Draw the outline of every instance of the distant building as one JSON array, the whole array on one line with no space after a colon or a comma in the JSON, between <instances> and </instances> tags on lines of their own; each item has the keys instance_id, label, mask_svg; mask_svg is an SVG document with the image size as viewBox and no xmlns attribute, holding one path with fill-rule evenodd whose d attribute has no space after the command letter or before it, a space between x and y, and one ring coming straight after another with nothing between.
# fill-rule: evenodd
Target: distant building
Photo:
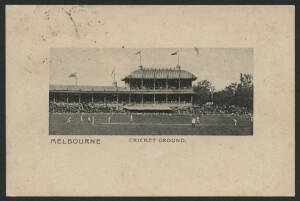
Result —
<instances>
[{"instance_id":1,"label":"distant building","mask_svg":"<svg viewBox=\"0 0 300 201\"><path fill-rule=\"evenodd\" d=\"M198 78L186 70L183 70L178 66L174 68L145 68L141 66L139 68L121 80L125 82L126 87L118 87L115 81L112 86L87 86L65 85L50 85L49 98L51 103L57 103L62 102L67 104L72 103L86 103L110 105L110 104L117 105L123 105L125 109L134 111L145 110L167 110L169 106L175 105L179 106L184 105L192 105L194 92L193 93L192 82Z\"/></svg>"}]
</instances>

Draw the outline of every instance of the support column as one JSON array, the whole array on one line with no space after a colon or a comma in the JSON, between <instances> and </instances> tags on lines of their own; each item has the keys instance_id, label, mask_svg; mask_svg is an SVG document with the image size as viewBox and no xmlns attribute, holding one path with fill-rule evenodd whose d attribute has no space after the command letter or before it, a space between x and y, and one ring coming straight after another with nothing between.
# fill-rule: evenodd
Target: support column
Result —
<instances>
[{"instance_id":1,"label":"support column","mask_svg":"<svg viewBox=\"0 0 300 201\"><path fill-rule=\"evenodd\" d=\"M104 95L104 103L106 106L106 95Z\"/></svg>"},{"instance_id":2,"label":"support column","mask_svg":"<svg viewBox=\"0 0 300 201\"><path fill-rule=\"evenodd\" d=\"M117 96L117 110L119 105L118 93Z\"/></svg>"},{"instance_id":3,"label":"support column","mask_svg":"<svg viewBox=\"0 0 300 201\"><path fill-rule=\"evenodd\" d=\"M168 94L166 94L166 103L168 103Z\"/></svg>"},{"instance_id":4,"label":"support column","mask_svg":"<svg viewBox=\"0 0 300 201\"><path fill-rule=\"evenodd\" d=\"M68 97L69 99L68 94L67 92L67 94L67 112L69 109L69 102Z\"/></svg>"},{"instance_id":5,"label":"support column","mask_svg":"<svg viewBox=\"0 0 300 201\"><path fill-rule=\"evenodd\" d=\"M81 94L79 94L79 105L81 102ZM81 106L79 106L79 113L81 109ZM83 109L83 108L82 107L82 109Z\"/></svg>"},{"instance_id":6,"label":"support column","mask_svg":"<svg viewBox=\"0 0 300 201\"><path fill-rule=\"evenodd\" d=\"M179 93L178 100L180 105L180 100L181 102L180 98L180 95Z\"/></svg>"},{"instance_id":7,"label":"support column","mask_svg":"<svg viewBox=\"0 0 300 201\"><path fill-rule=\"evenodd\" d=\"M131 91L131 80L129 78L129 88Z\"/></svg>"},{"instance_id":8,"label":"support column","mask_svg":"<svg viewBox=\"0 0 300 201\"><path fill-rule=\"evenodd\" d=\"M55 97L55 93L53 93L53 99L54 105L56 102ZM56 109L55 104L52 108L52 112L55 112L55 107Z\"/></svg>"},{"instance_id":9,"label":"support column","mask_svg":"<svg viewBox=\"0 0 300 201\"><path fill-rule=\"evenodd\" d=\"M129 94L129 104L131 104L131 94Z\"/></svg>"},{"instance_id":10,"label":"support column","mask_svg":"<svg viewBox=\"0 0 300 201\"><path fill-rule=\"evenodd\" d=\"M154 93L154 104L156 104L155 95Z\"/></svg>"},{"instance_id":11,"label":"support column","mask_svg":"<svg viewBox=\"0 0 300 201\"><path fill-rule=\"evenodd\" d=\"M155 81L155 77L154 79L154 91L155 89L156 85Z\"/></svg>"},{"instance_id":12,"label":"support column","mask_svg":"<svg viewBox=\"0 0 300 201\"><path fill-rule=\"evenodd\" d=\"M142 105L143 103L143 93L142 95Z\"/></svg>"},{"instance_id":13,"label":"support column","mask_svg":"<svg viewBox=\"0 0 300 201\"><path fill-rule=\"evenodd\" d=\"M181 70L179 68L179 90L181 87L181 79L180 81L181 74Z\"/></svg>"},{"instance_id":14,"label":"support column","mask_svg":"<svg viewBox=\"0 0 300 201\"><path fill-rule=\"evenodd\" d=\"M168 78L166 81L166 89L168 89Z\"/></svg>"},{"instance_id":15,"label":"support column","mask_svg":"<svg viewBox=\"0 0 300 201\"><path fill-rule=\"evenodd\" d=\"M94 103L93 92L92 94L92 105Z\"/></svg>"}]
</instances>

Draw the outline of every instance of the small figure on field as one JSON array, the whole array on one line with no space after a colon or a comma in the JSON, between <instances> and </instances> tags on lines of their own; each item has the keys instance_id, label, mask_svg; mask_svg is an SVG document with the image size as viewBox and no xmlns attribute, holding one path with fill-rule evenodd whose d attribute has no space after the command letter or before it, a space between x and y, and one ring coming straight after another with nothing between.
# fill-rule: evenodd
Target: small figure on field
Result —
<instances>
[{"instance_id":1,"label":"small figure on field","mask_svg":"<svg viewBox=\"0 0 300 201\"><path fill-rule=\"evenodd\" d=\"M237 126L237 121L238 120L234 119L233 118L234 126Z\"/></svg>"},{"instance_id":2,"label":"small figure on field","mask_svg":"<svg viewBox=\"0 0 300 201\"><path fill-rule=\"evenodd\" d=\"M200 118L201 117L197 116L197 122L196 122L198 127L200 127Z\"/></svg>"},{"instance_id":3,"label":"small figure on field","mask_svg":"<svg viewBox=\"0 0 300 201\"><path fill-rule=\"evenodd\" d=\"M95 122L94 116L92 116L92 125L94 125L94 120Z\"/></svg>"},{"instance_id":4,"label":"small figure on field","mask_svg":"<svg viewBox=\"0 0 300 201\"><path fill-rule=\"evenodd\" d=\"M71 123L71 116L69 116L67 120L67 123Z\"/></svg>"},{"instance_id":5,"label":"small figure on field","mask_svg":"<svg viewBox=\"0 0 300 201\"><path fill-rule=\"evenodd\" d=\"M194 118L192 118L192 127L195 127L196 119Z\"/></svg>"}]
</instances>

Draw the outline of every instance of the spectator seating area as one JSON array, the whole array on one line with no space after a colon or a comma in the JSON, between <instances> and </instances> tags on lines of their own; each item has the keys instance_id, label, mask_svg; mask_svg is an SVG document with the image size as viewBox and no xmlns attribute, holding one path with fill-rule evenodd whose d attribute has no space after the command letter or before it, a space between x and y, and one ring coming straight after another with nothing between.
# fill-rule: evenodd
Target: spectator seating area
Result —
<instances>
[{"instance_id":1,"label":"spectator seating area","mask_svg":"<svg viewBox=\"0 0 300 201\"><path fill-rule=\"evenodd\" d=\"M126 106L114 103L109 104L85 103L86 102L80 103L66 103L62 102L58 103L50 102L49 105L49 112L54 113L78 113L82 112L87 113L126 113ZM203 104L202 106L180 105L182 106L174 105L169 105L173 113L182 114L245 114L252 113L252 111L248 111L247 107L241 107L233 105L229 106L216 106L212 104Z\"/></svg>"}]
</instances>

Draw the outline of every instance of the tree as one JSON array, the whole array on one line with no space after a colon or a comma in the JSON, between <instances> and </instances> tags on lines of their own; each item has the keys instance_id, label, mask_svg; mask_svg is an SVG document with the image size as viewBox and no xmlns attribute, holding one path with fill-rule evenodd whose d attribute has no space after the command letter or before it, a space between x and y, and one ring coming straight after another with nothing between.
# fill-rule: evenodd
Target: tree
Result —
<instances>
[{"instance_id":1,"label":"tree","mask_svg":"<svg viewBox=\"0 0 300 201\"><path fill-rule=\"evenodd\" d=\"M236 83L231 83L231 84L225 87L226 88L222 90L215 93L214 96L214 103L221 106L225 105L227 106L236 104L235 103L235 96L238 86L238 84Z\"/></svg>"},{"instance_id":2,"label":"tree","mask_svg":"<svg viewBox=\"0 0 300 201\"><path fill-rule=\"evenodd\" d=\"M195 103L199 105L205 104L207 102L212 101L213 97L213 94L215 90L215 88L211 82L207 80L201 80L203 81L199 81L195 86L193 86L195 94L194 104Z\"/></svg>"},{"instance_id":3,"label":"tree","mask_svg":"<svg viewBox=\"0 0 300 201\"><path fill-rule=\"evenodd\" d=\"M238 84L236 83L231 83L231 84L225 87L225 90L229 92L231 94L233 95L231 96L234 96L237 90L238 86Z\"/></svg>"},{"instance_id":4,"label":"tree","mask_svg":"<svg viewBox=\"0 0 300 201\"><path fill-rule=\"evenodd\" d=\"M235 97L236 101L236 104L243 107L247 107L249 111L253 111L253 76L250 74L241 74L240 81L240 82L238 85Z\"/></svg>"},{"instance_id":5,"label":"tree","mask_svg":"<svg viewBox=\"0 0 300 201\"><path fill-rule=\"evenodd\" d=\"M253 76L250 74L241 74L239 83L232 83L224 88L223 90L215 92L214 93L215 89L211 82L207 80L203 80L197 83L194 87L195 96L194 103L200 105L207 103L205 102L213 101L215 105L222 106L229 106L234 105L242 107L246 107L249 111L253 111Z\"/></svg>"},{"instance_id":6,"label":"tree","mask_svg":"<svg viewBox=\"0 0 300 201\"><path fill-rule=\"evenodd\" d=\"M226 105L227 106L234 105L242 107L246 107L249 111L253 111L253 76L250 74L241 74L240 79L240 83L231 83L230 85L226 86L224 90L219 91L214 94L214 103L217 105L222 106Z\"/></svg>"}]
</instances>

